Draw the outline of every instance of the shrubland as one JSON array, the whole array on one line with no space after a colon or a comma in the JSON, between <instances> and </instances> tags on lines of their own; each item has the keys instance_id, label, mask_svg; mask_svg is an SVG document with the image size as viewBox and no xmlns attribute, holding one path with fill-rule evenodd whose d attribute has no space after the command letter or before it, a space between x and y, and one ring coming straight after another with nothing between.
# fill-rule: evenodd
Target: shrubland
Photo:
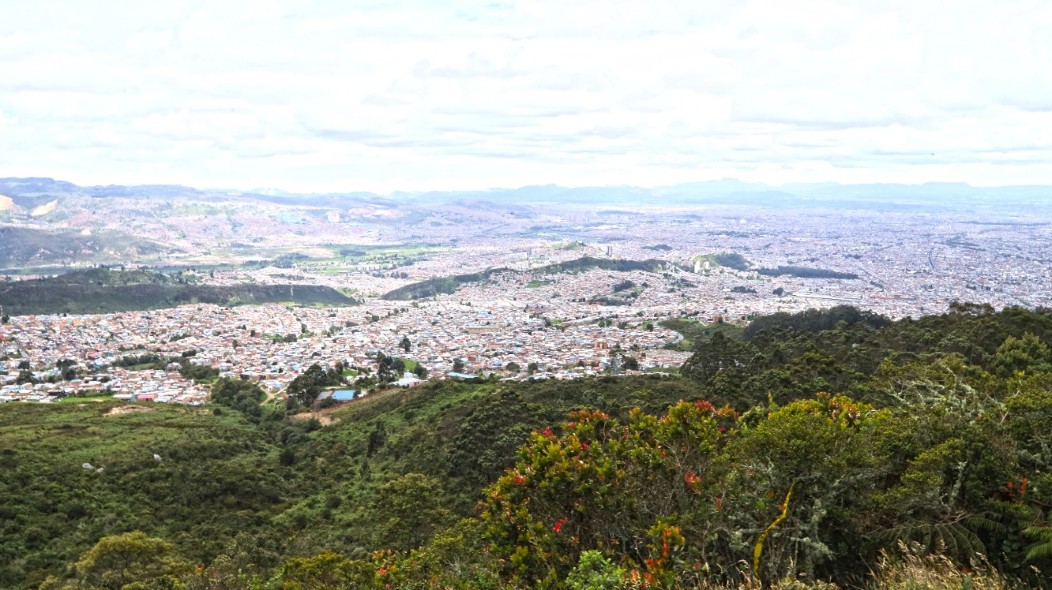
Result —
<instances>
[{"instance_id":1,"label":"shrubland","mask_svg":"<svg viewBox=\"0 0 1052 590\"><path fill-rule=\"evenodd\" d=\"M0 586L16 588L643 588L1012 588L1045 586L1052 563L1052 388L1052 311L955 305L944 315L893 321L843 309L763 319L740 335L717 332L698 345L679 376L605 377L576 381L437 383L407 391L382 392L324 412L329 425L290 416L286 405L259 404L260 392L250 382L218 381L213 405L199 408L103 403L0 406Z\"/></svg>"}]
</instances>

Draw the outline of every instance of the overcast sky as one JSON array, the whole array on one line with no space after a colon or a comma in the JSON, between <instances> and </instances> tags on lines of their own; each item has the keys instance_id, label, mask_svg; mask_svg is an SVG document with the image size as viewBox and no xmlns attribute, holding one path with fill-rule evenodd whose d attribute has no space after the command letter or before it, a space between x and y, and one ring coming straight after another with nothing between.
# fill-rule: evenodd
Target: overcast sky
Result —
<instances>
[{"instance_id":1,"label":"overcast sky","mask_svg":"<svg viewBox=\"0 0 1052 590\"><path fill-rule=\"evenodd\" d=\"M1052 184L1052 3L1047 0L770 1L718 0L595 2L585 0L464 2L281 1L65 2L0 0L0 176L49 176L84 184L178 183L201 187L278 188L303 191L467 189L535 184L652 186L727 177L776 183L805 181L874 182L964 181L979 185Z\"/></svg>"}]
</instances>

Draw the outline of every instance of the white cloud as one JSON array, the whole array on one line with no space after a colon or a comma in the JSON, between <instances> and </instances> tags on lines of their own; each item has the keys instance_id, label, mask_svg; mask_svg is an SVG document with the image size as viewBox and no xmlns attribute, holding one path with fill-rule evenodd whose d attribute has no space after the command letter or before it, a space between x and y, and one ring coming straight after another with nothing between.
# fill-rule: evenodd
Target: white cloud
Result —
<instances>
[{"instance_id":1,"label":"white cloud","mask_svg":"<svg viewBox=\"0 0 1052 590\"><path fill-rule=\"evenodd\" d=\"M1052 81L1045 74L1052 65L1052 6L1042 0L1014 0L996 3L931 0L854 2L831 1L575 2L217 2L195 1L156 6L121 1L92 6L75 2L20 3L5 10L0 37L0 175L48 175L84 183L179 182L201 186L279 186L294 190L411 190L513 186L530 183L654 185L728 176L773 182L962 180L980 184L1052 183Z\"/></svg>"}]
</instances>

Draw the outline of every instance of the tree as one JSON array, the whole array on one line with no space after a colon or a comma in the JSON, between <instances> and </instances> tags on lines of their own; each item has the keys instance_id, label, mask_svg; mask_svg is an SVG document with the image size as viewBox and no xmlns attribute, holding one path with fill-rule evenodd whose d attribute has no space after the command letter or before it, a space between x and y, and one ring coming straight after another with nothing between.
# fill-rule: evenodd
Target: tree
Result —
<instances>
[{"instance_id":1,"label":"tree","mask_svg":"<svg viewBox=\"0 0 1052 590\"><path fill-rule=\"evenodd\" d=\"M123 534L103 537L89 550L83 554L73 566L74 577L78 588L121 590L135 584L135 588L147 590L176 588L180 586L178 578L189 570L189 564L177 558L170 543L162 539L150 537L139 530Z\"/></svg>"},{"instance_id":2,"label":"tree","mask_svg":"<svg viewBox=\"0 0 1052 590\"><path fill-rule=\"evenodd\" d=\"M536 580L528 587L553 588L578 564L583 550L608 549L618 553L622 562L644 572L654 583L676 573L678 555L687 547L683 535L689 532L698 551L703 540L713 538L718 524L718 503L723 494L716 476L728 467L718 454L726 426L732 424L733 410L718 409L706 402L681 402L670 408L667 416L660 418L635 410L623 424L598 411L578 410L570 414L571 421L563 424L561 437L548 428L532 434L516 465L487 489L482 512L496 554L509 560L514 581Z\"/></svg>"},{"instance_id":3,"label":"tree","mask_svg":"<svg viewBox=\"0 0 1052 590\"><path fill-rule=\"evenodd\" d=\"M754 352L745 344L737 342L727 337L721 332L715 332L709 342L699 346L692 356L685 362L681 369L682 374L703 384L708 382L721 372L725 371L733 373L736 377L741 370L745 369Z\"/></svg>"},{"instance_id":4,"label":"tree","mask_svg":"<svg viewBox=\"0 0 1052 590\"><path fill-rule=\"evenodd\" d=\"M315 556L295 558L286 561L281 567L282 577L285 583L281 588L292 590L341 590L347 588L362 588L371 586L375 576L374 568L367 561L351 560L330 551Z\"/></svg>"},{"instance_id":5,"label":"tree","mask_svg":"<svg viewBox=\"0 0 1052 590\"><path fill-rule=\"evenodd\" d=\"M465 369L464 361L460 358L455 358L453 364L453 372L463 373Z\"/></svg>"},{"instance_id":6,"label":"tree","mask_svg":"<svg viewBox=\"0 0 1052 590\"><path fill-rule=\"evenodd\" d=\"M411 343L407 336L403 336L403 337L399 345L406 353L410 352L411 348Z\"/></svg>"},{"instance_id":7,"label":"tree","mask_svg":"<svg viewBox=\"0 0 1052 590\"><path fill-rule=\"evenodd\" d=\"M528 373L532 374L538 371L539 370L539 366L537 362L529 362L527 368Z\"/></svg>"},{"instance_id":8,"label":"tree","mask_svg":"<svg viewBox=\"0 0 1052 590\"><path fill-rule=\"evenodd\" d=\"M521 371L521 368L519 364L513 361L506 364L505 369L509 372L513 373L517 373Z\"/></svg>"},{"instance_id":9,"label":"tree","mask_svg":"<svg viewBox=\"0 0 1052 590\"><path fill-rule=\"evenodd\" d=\"M331 369L325 369L315 363L310 366L304 373L296 377L289 385L286 391L288 398L292 405L298 404L308 406L313 403L324 387L341 385L343 381L343 365L339 364Z\"/></svg>"},{"instance_id":10,"label":"tree","mask_svg":"<svg viewBox=\"0 0 1052 590\"><path fill-rule=\"evenodd\" d=\"M472 489L479 489L495 479L508 467L514 464L518 450L529 437L531 432L545 423L517 392L507 390L481 400L464 420L459 432L454 439L451 457L449 475L469 483Z\"/></svg>"},{"instance_id":11,"label":"tree","mask_svg":"<svg viewBox=\"0 0 1052 590\"><path fill-rule=\"evenodd\" d=\"M991 363L994 371L1002 377L1010 377L1017 372L1030 373L1041 373L1052 372L1052 353L1047 345L1031 332L1025 332L1020 339L1010 335L998 348Z\"/></svg>"},{"instance_id":12,"label":"tree","mask_svg":"<svg viewBox=\"0 0 1052 590\"><path fill-rule=\"evenodd\" d=\"M213 384L211 398L214 403L225 406L240 412L253 422L258 422L262 415L262 410L260 403L266 396L265 392L254 382L234 379L220 379Z\"/></svg>"},{"instance_id":13,"label":"tree","mask_svg":"<svg viewBox=\"0 0 1052 590\"><path fill-rule=\"evenodd\" d=\"M367 452L367 456L371 456L385 445L387 441L387 434L385 424L382 420L378 420L375 424L368 437Z\"/></svg>"},{"instance_id":14,"label":"tree","mask_svg":"<svg viewBox=\"0 0 1052 590\"><path fill-rule=\"evenodd\" d=\"M397 549L407 549L420 546L433 536L434 532L450 522L451 514L445 506L441 481L418 473L409 473L378 486L373 504L373 513L379 522L379 541L385 546Z\"/></svg>"}]
</instances>

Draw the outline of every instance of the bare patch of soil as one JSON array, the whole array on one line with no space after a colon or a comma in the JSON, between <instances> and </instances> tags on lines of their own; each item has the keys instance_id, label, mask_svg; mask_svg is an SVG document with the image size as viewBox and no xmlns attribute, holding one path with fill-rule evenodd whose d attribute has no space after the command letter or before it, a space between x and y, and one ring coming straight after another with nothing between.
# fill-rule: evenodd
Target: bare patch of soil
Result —
<instances>
[{"instance_id":1,"label":"bare patch of soil","mask_svg":"<svg viewBox=\"0 0 1052 590\"><path fill-rule=\"evenodd\" d=\"M151 412L155 409L140 405L124 405L120 406L117 406L108 411L104 416L117 416L125 414L141 412Z\"/></svg>"}]
</instances>

